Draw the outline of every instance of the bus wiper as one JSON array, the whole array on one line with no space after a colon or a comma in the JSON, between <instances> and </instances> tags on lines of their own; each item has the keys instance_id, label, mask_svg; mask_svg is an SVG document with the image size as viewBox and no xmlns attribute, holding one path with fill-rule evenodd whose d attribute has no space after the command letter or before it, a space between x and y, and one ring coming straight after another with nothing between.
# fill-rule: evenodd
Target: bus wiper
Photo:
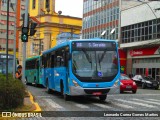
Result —
<instances>
[{"instance_id":1,"label":"bus wiper","mask_svg":"<svg viewBox=\"0 0 160 120\"><path fill-rule=\"evenodd\" d=\"M99 63L101 63L105 55L107 50L105 50L99 60Z\"/></svg>"},{"instance_id":2,"label":"bus wiper","mask_svg":"<svg viewBox=\"0 0 160 120\"><path fill-rule=\"evenodd\" d=\"M84 53L89 63L91 63L92 62L89 55L87 54L86 50L82 49L82 50Z\"/></svg>"},{"instance_id":3,"label":"bus wiper","mask_svg":"<svg viewBox=\"0 0 160 120\"><path fill-rule=\"evenodd\" d=\"M100 68L101 71L101 63L100 58L98 53L98 61Z\"/></svg>"},{"instance_id":4,"label":"bus wiper","mask_svg":"<svg viewBox=\"0 0 160 120\"><path fill-rule=\"evenodd\" d=\"M88 55L85 49L82 49L82 50L84 53L88 61L91 65L91 69L92 69L92 65L91 56Z\"/></svg>"}]
</instances>

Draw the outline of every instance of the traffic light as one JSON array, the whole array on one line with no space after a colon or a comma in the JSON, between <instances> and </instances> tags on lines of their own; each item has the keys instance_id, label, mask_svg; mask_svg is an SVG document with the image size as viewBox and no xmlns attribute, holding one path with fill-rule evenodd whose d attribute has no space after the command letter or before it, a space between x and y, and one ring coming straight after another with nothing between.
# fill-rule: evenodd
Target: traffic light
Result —
<instances>
[{"instance_id":1,"label":"traffic light","mask_svg":"<svg viewBox=\"0 0 160 120\"><path fill-rule=\"evenodd\" d=\"M27 21L27 26L24 26L25 18L25 14L22 14L23 23L22 26L22 31L21 38L22 42L28 42L28 38L29 26L29 13L27 17L28 18Z\"/></svg>"},{"instance_id":2,"label":"traffic light","mask_svg":"<svg viewBox=\"0 0 160 120\"><path fill-rule=\"evenodd\" d=\"M28 35L24 34L21 34L21 38L22 42L28 42Z\"/></svg>"},{"instance_id":3,"label":"traffic light","mask_svg":"<svg viewBox=\"0 0 160 120\"><path fill-rule=\"evenodd\" d=\"M30 26L30 36L32 36L36 33L37 29L36 31L35 29L37 25L37 23L33 22L32 22Z\"/></svg>"}]
</instances>

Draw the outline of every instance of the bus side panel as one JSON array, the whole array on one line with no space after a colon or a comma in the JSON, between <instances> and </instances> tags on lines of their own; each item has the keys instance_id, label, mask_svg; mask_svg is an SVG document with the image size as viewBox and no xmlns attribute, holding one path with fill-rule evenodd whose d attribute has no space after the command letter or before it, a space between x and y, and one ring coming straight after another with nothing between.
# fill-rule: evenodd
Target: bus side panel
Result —
<instances>
[{"instance_id":1,"label":"bus side panel","mask_svg":"<svg viewBox=\"0 0 160 120\"><path fill-rule=\"evenodd\" d=\"M45 68L41 68L41 76L42 84L45 88L46 86L46 77Z\"/></svg>"},{"instance_id":2,"label":"bus side panel","mask_svg":"<svg viewBox=\"0 0 160 120\"><path fill-rule=\"evenodd\" d=\"M36 73L36 69L29 69L31 70L26 70L26 71L25 75L27 80L29 83L33 83L34 82L34 78L37 72Z\"/></svg>"},{"instance_id":3,"label":"bus side panel","mask_svg":"<svg viewBox=\"0 0 160 120\"><path fill-rule=\"evenodd\" d=\"M51 78L51 68L46 68L45 71L45 75L46 85L48 80L48 86L51 90L52 89L51 84L52 83Z\"/></svg>"},{"instance_id":4,"label":"bus side panel","mask_svg":"<svg viewBox=\"0 0 160 120\"><path fill-rule=\"evenodd\" d=\"M42 68L39 68L39 84L42 85L43 85L43 79Z\"/></svg>"},{"instance_id":5,"label":"bus side panel","mask_svg":"<svg viewBox=\"0 0 160 120\"><path fill-rule=\"evenodd\" d=\"M49 88L51 89L55 89L54 76L54 68L48 68L48 72L49 72L48 76L49 82Z\"/></svg>"},{"instance_id":6,"label":"bus side panel","mask_svg":"<svg viewBox=\"0 0 160 120\"><path fill-rule=\"evenodd\" d=\"M54 77L55 87L56 91L59 91L60 93L61 89L61 80L63 83L64 89L64 93L66 93L66 87L67 89L66 80L67 82L66 73L66 67L58 67L60 68L55 68L54 71Z\"/></svg>"}]
</instances>

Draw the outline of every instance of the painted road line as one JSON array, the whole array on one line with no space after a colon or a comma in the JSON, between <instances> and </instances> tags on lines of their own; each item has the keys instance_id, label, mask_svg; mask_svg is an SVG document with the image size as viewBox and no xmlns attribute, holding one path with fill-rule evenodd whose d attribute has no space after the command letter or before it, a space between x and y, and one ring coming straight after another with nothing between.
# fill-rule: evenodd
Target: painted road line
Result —
<instances>
[{"instance_id":1,"label":"painted road line","mask_svg":"<svg viewBox=\"0 0 160 120\"><path fill-rule=\"evenodd\" d=\"M50 106L57 109L62 109L63 107L56 103L51 99L44 99L49 105Z\"/></svg>"},{"instance_id":2,"label":"painted road line","mask_svg":"<svg viewBox=\"0 0 160 120\"><path fill-rule=\"evenodd\" d=\"M95 105L99 107L107 109L105 108L110 109L113 107L111 107L106 105L106 104L94 103L92 104Z\"/></svg>"},{"instance_id":3,"label":"painted road line","mask_svg":"<svg viewBox=\"0 0 160 120\"><path fill-rule=\"evenodd\" d=\"M153 96L158 95L159 97L160 94L130 94L130 96ZM128 96L128 94L115 94L111 95L113 94L108 94L108 96Z\"/></svg>"},{"instance_id":4,"label":"painted road line","mask_svg":"<svg viewBox=\"0 0 160 120\"><path fill-rule=\"evenodd\" d=\"M83 104L75 103L75 106L83 109L88 109L90 107L88 106Z\"/></svg>"},{"instance_id":5,"label":"painted road line","mask_svg":"<svg viewBox=\"0 0 160 120\"><path fill-rule=\"evenodd\" d=\"M152 101L160 102L160 100L152 99L146 99Z\"/></svg>"},{"instance_id":6,"label":"painted road line","mask_svg":"<svg viewBox=\"0 0 160 120\"><path fill-rule=\"evenodd\" d=\"M113 102L112 101L113 105L123 108L128 109L133 109L133 107L129 105L117 103L115 102Z\"/></svg>"},{"instance_id":7,"label":"painted road line","mask_svg":"<svg viewBox=\"0 0 160 120\"><path fill-rule=\"evenodd\" d=\"M121 99L116 99L116 101L120 101L121 102L133 104L142 106L151 108L155 108L156 106L151 105L137 102L132 101L128 101Z\"/></svg>"},{"instance_id":8,"label":"painted road line","mask_svg":"<svg viewBox=\"0 0 160 120\"><path fill-rule=\"evenodd\" d=\"M132 99L133 100L139 101L152 104L160 105L160 103L158 102L149 101L138 99L134 99L136 98Z\"/></svg>"}]
</instances>

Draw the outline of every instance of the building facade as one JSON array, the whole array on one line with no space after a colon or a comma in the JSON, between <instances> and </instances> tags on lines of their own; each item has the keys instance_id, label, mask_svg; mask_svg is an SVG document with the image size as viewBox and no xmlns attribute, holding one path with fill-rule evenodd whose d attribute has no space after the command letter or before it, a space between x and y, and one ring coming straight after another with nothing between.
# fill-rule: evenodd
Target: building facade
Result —
<instances>
[{"instance_id":1,"label":"building facade","mask_svg":"<svg viewBox=\"0 0 160 120\"><path fill-rule=\"evenodd\" d=\"M106 31L104 38L110 39L114 39L114 40L118 39L119 17L119 0L84 0L83 5L83 19L82 36L84 38L91 38L100 37L103 31ZM114 30L114 34L111 34L111 31Z\"/></svg>"},{"instance_id":2,"label":"building facade","mask_svg":"<svg viewBox=\"0 0 160 120\"><path fill-rule=\"evenodd\" d=\"M71 40L74 36L74 35L82 33L81 32L82 22L82 18L73 17L71 16L67 16L63 15L63 11L59 11L57 14L55 11L55 0L30 0L29 7L30 20L31 20L34 22L38 23L38 25L36 28L37 31L34 36L30 36L28 41L27 44L27 57L30 57L41 54L43 51L47 50L52 47L54 47L57 43L61 43L60 42L58 38L60 37L58 36L62 36L62 33L70 33L71 37L70 36ZM21 43L21 40L19 35L19 42L22 44L19 44L19 60L22 61L23 59L22 51L23 43ZM21 27L19 27L19 30L21 36Z\"/></svg>"},{"instance_id":3,"label":"building facade","mask_svg":"<svg viewBox=\"0 0 160 120\"><path fill-rule=\"evenodd\" d=\"M19 18L20 20L20 15L24 12L25 8L25 0L21 1L23 0L12 0L12 1L10 0L9 3L9 32L8 31L9 36L8 45L8 49L10 54L13 54L14 40L16 40L17 45L16 48L17 50L18 48L18 43L19 37L18 39L19 35L18 32L16 30L16 26L19 26L20 21ZM0 0L0 52L5 52L6 50L6 36L7 30L6 32L7 26L7 0ZM17 58L18 56L18 51L17 53ZM15 34L16 34L16 38L15 39Z\"/></svg>"},{"instance_id":4,"label":"building facade","mask_svg":"<svg viewBox=\"0 0 160 120\"><path fill-rule=\"evenodd\" d=\"M107 39L112 39L119 40L120 50L119 49L121 68L121 73L131 74L129 73L136 74L149 75L156 79L160 79L160 18L160 1L142 0L84 0L83 17L82 38L90 38L99 37L104 30L106 30L106 35L103 37ZM114 34L110 34L113 29L115 30ZM121 14L121 18L119 20L119 13ZM122 28L119 31L118 28ZM119 33L119 38L118 36Z\"/></svg>"},{"instance_id":5,"label":"building facade","mask_svg":"<svg viewBox=\"0 0 160 120\"><path fill-rule=\"evenodd\" d=\"M157 80L160 80L160 13L159 9L160 7L160 2L158 1L154 1L152 2L148 2L142 3L133 7L131 7L127 9L122 10L121 21L121 41L120 48L126 51L127 55L127 64L126 68L127 74L131 74L129 73L136 74L147 75L151 76Z\"/></svg>"}]
</instances>

